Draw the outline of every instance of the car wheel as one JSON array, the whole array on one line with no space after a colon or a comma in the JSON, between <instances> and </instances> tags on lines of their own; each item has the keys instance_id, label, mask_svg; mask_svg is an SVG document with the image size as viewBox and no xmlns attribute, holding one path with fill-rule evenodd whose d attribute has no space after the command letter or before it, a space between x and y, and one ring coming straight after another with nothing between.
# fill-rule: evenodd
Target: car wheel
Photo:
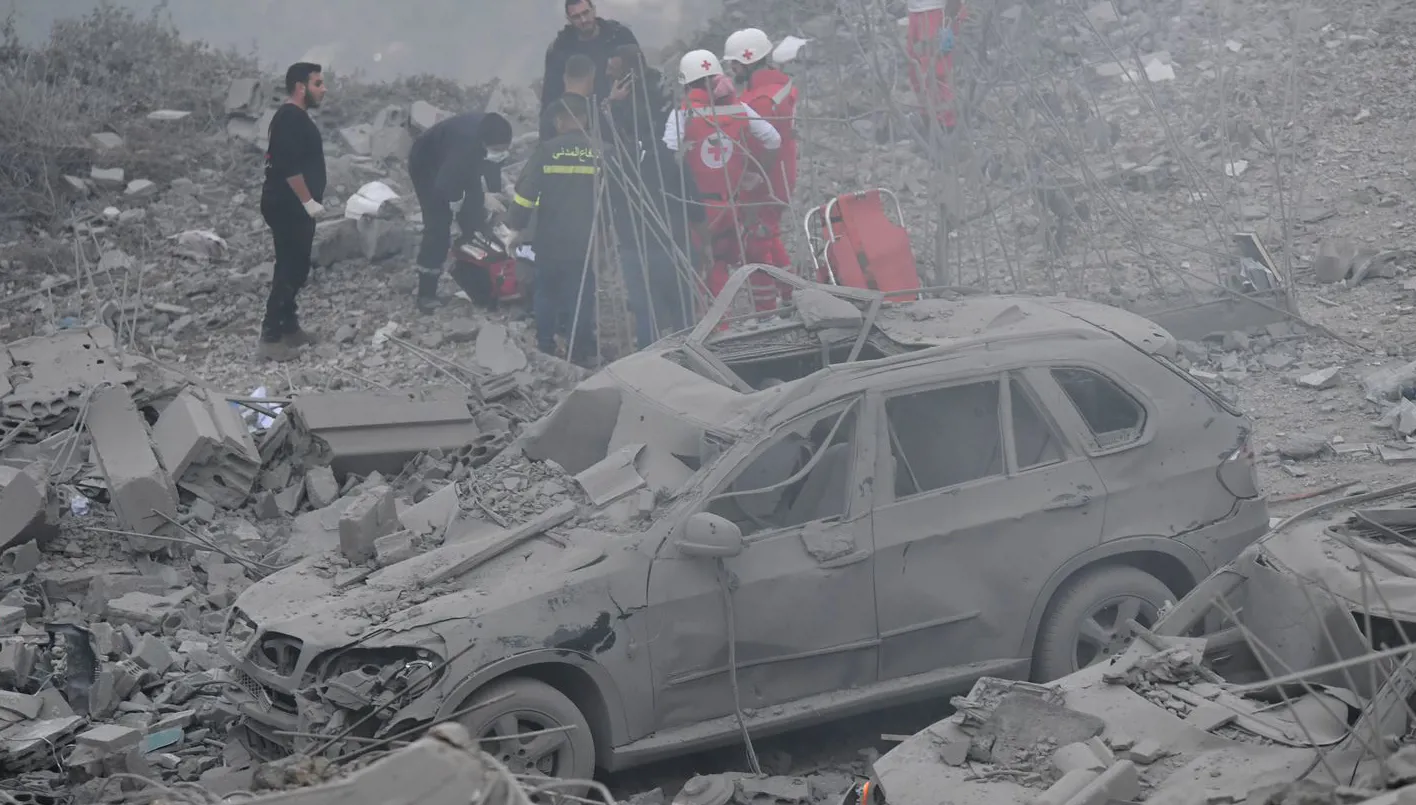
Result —
<instances>
[{"instance_id":1,"label":"car wheel","mask_svg":"<svg viewBox=\"0 0 1416 805\"><path fill-rule=\"evenodd\" d=\"M1155 625L1161 608L1176 595L1159 579L1136 568L1124 566L1105 566L1089 570L1065 585L1054 597L1040 626L1036 643L1033 676L1039 681L1051 681L1098 662L1108 660L1124 651L1132 639L1126 623L1130 618L1147 627Z\"/></svg>"},{"instance_id":2,"label":"car wheel","mask_svg":"<svg viewBox=\"0 0 1416 805\"><path fill-rule=\"evenodd\" d=\"M595 764L595 747L588 722L577 706L566 696L548 684L532 678L514 677L493 683L475 693L459 710L476 707L460 717L459 721L480 744L482 750L497 758L514 773L568 779L591 779Z\"/></svg>"}]
</instances>

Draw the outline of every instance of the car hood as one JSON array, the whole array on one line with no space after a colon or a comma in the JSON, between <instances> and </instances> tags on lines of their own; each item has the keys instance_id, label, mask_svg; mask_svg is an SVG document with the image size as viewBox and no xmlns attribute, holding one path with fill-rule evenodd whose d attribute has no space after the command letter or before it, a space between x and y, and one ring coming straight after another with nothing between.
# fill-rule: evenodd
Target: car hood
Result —
<instances>
[{"instance_id":1,"label":"car hood","mask_svg":"<svg viewBox=\"0 0 1416 805\"><path fill-rule=\"evenodd\" d=\"M315 555L260 581L245 590L234 604L263 632L271 631L295 637L318 649L334 648L377 633L398 633L452 619L476 618L504 606L560 590L586 568L595 567L598 573L613 572L621 565L614 556L638 552L637 544L620 535L582 528L569 531L565 538L568 548L537 538L480 565L460 577L434 587L422 587L422 580L505 533L501 529L460 540L379 570L358 581L359 569L339 568L331 557Z\"/></svg>"}]
</instances>

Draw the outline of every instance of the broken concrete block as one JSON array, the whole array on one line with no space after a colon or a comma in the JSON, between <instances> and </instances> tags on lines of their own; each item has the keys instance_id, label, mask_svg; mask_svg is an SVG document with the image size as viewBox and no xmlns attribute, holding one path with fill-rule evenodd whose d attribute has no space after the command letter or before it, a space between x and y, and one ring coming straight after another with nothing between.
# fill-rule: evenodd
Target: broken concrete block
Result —
<instances>
[{"instance_id":1,"label":"broken concrete block","mask_svg":"<svg viewBox=\"0 0 1416 805\"><path fill-rule=\"evenodd\" d=\"M368 124L358 124L353 126L346 127L339 130L340 137L348 148L356 154L366 156L370 154L372 150L371 141L374 129Z\"/></svg>"},{"instance_id":2,"label":"broken concrete block","mask_svg":"<svg viewBox=\"0 0 1416 805\"><path fill-rule=\"evenodd\" d=\"M528 362L526 354L515 342L504 324L490 322L481 327L477 335L474 356L476 362L494 376L517 372L526 369Z\"/></svg>"},{"instance_id":3,"label":"broken concrete block","mask_svg":"<svg viewBox=\"0 0 1416 805\"><path fill-rule=\"evenodd\" d=\"M45 541L57 533L57 505L53 500L47 480L48 465L36 462L22 470L0 465L0 551L30 540Z\"/></svg>"},{"instance_id":4,"label":"broken concrete block","mask_svg":"<svg viewBox=\"0 0 1416 805\"><path fill-rule=\"evenodd\" d=\"M0 690L0 726L21 721L31 720L39 717L43 707L43 701L38 697L12 691Z\"/></svg>"},{"instance_id":5,"label":"broken concrete block","mask_svg":"<svg viewBox=\"0 0 1416 805\"><path fill-rule=\"evenodd\" d=\"M377 562L383 568L409 559L417 555L413 536L410 532L402 531L375 539L374 545Z\"/></svg>"},{"instance_id":6,"label":"broken concrete block","mask_svg":"<svg viewBox=\"0 0 1416 805\"><path fill-rule=\"evenodd\" d=\"M185 619L180 605L196 591L189 588L170 595L161 596L139 591L131 592L107 602L106 615L110 621L120 624L130 624L144 632L173 631L181 626Z\"/></svg>"},{"instance_id":7,"label":"broken concrete block","mask_svg":"<svg viewBox=\"0 0 1416 805\"><path fill-rule=\"evenodd\" d=\"M138 745L144 734L137 730L113 724L104 724L92 728L78 735L76 741L81 746L89 746L94 747L106 753L115 753Z\"/></svg>"},{"instance_id":8,"label":"broken concrete block","mask_svg":"<svg viewBox=\"0 0 1416 805\"><path fill-rule=\"evenodd\" d=\"M416 536L425 536L439 533L449 525L460 510L460 498L456 484L448 484L401 514L399 519L402 525Z\"/></svg>"},{"instance_id":9,"label":"broken concrete block","mask_svg":"<svg viewBox=\"0 0 1416 805\"><path fill-rule=\"evenodd\" d=\"M1322 242L1313 263L1313 267L1317 280L1321 283L1334 283L1343 280L1349 274L1357 253L1357 246L1351 241L1339 239Z\"/></svg>"},{"instance_id":10,"label":"broken concrete block","mask_svg":"<svg viewBox=\"0 0 1416 805\"><path fill-rule=\"evenodd\" d=\"M340 218L321 221L317 224L311 259L314 266L326 267L345 260L355 259L363 253L363 246L356 220L347 218Z\"/></svg>"},{"instance_id":11,"label":"broken concrete block","mask_svg":"<svg viewBox=\"0 0 1416 805\"><path fill-rule=\"evenodd\" d=\"M109 132L99 132L90 135L90 141L96 148L100 152L106 152L122 148L125 145L123 139L115 133Z\"/></svg>"},{"instance_id":12,"label":"broken concrete block","mask_svg":"<svg viewBox=\"0 0 1416 805\"><path fill-rule=\"evenodd\" d=\"M397 105L389 105L380 110L375 116L372 125L375 130L384 129L401 128L406 129L410 123L410 112L408 107Z\"/></svg>"},{"instance_id":13,"label":"broken concrete block","mask_svg":"<svg viewBox=\"0 0 1416 805\"><path fill-rule=\"evenodd\" d=\"M1148 766L1160 759L1165 753L1160 743L1153 739L1143 739L1124 752L1126 759L1130 760L1138 765Z\"/></svg>"},{"instance_id":14,"label":"broken concrete block","mask_svg":"<svg viewBox=\"0 0 1416 805\"><path fill-rule=\"evenodd\" d=\"M1199 730L1211 731L1230 723L1238 716L1234 709L1215 702L1211 702L1199 706L1194 709L1185 717L1184 721Z\"/></svg>"},{"instance_id":15,"label":"broken concrete block","mask_svg":"<svg viewBox=\"0 0 1416 805\"><path fill-rule=\"evenodd\" d=\"M26 612L23 608L5 605L0 605L0 636L8 636L16 634L26 620Z\"/></svg>"},{"instance_id":16,"label":"broken concrete block","mask_svg":"<svg viewBox=\"0 0 1416 805\"><path fill-rule=\"evenodd\" d=\"M1099 772L1105 770L1107 766L1086 743L1073 743L1058 748L1052 758L1053 766L1060 775L1065 775L1074 771L1081 770Z\"/></svg>"},{"instance_id":17,"label":"broken concrete block","mask_svg":"<svg viewBox=\"0 0 1416 805\"><path fill-rule=\"evenodd\" d=\"M261 458L250 432L238 414L224 399L205 391L189 387L181 392L163 411L153 429L153 439L159 458L179 487L215 505L227 508L239 508L248 497L261 468Z\"/></svg>"},{"instance_id":18,"label":"broken concrete block","mask_svg":"<svg viewBox=\"0 0 1416 805\"><path fill-rule=\"evenodd\" d=\"M135 646L132 655L133 660L140 666L148 669L159 675L164 674L175 663L175 659L171 651L161 639L151 634L141 636Z\"/></svg>"},{"instance_id":19,"label":"broken concrete block","mask_svg":"<svg viewBox=\"0 0 1416 805\"><path fill-rule=\"evenodd\" d=\"M0 572L19 575L27 574L36 569L42 560L42 556L39 549L34 541L28 541L6 550L0 556Z\"/></svg>"},{"instance_id":20,"label":"broken concrete block","mask_svg":"<svg viewBox=\"0 0 1416 805\"><path fill-rule=\"evenodd\" d=\"M125 176L123 168L103 168L93 167L90 171L90 179L99 187L105 189L117 189L125 185Z\"/></svg>"},{"instance_id":21,"label":"broken concrete block","mask_svg":"<svg viewBox=\"0 0 1416 805\"><path fill-rule=\"evenodd\" d=\"M451 117L451 113L434 106L426 101L419 100L412 104L409 113L409 125L416 134L421 134L446 118Z\"/></svg>"},{"instance_id":22,"label":"broken concrete block","mask_svg":"<svg viewBox=\"0 0 1416 805\"><path fill-rule=\"evenodd\" d=\"M328 467L319 466L310 468L305 474L305 483L306 495L314 508L321 509L330 505L339 498L340 494L339 486L332 470Z\"/></svg>"},{"instance_id":23,"label":"broken concrete block","mask_svg":"<svg viewBox=\"0 0 1416 805\"><path fill-rule=\"evenodd\" d=\"M413 142L413 137L406 128L375 128L372 132L369 139L369 156L378 161L385 161L389 160L404 161L408 158Z\"/></svg>"},{"instance_id":24,"label":"broken concrete block","mask_svg":"<svg viewBox=\"0 0 1416 805\"><path fill-rule=\"evenodd\" d=\"M1299 377L1297 381L1298 385L1310 389L1329 389L1338 385L1342 366L1332 366Z\"/></svg>"},{"instance_id":25,"label":"broken concrete block","mask_svg":"<svg viewBox=\"0 0 1416 805\"><path fill-rule=\"evenodd\" d=\"M365 215L354 221L359 248L359 255L370 261L376 261L399 255L404 251L409 235L409 231L404 221Z\"/></svg>"},{"instance_id":26,"label":"broken concrete block","mask_svg":"<svg viewBox=\"0 0 1416 805\"><path fill-rule=\"evenodd\" d=\"M1039 794L1030 801L1029 805L1064 805L1085 788L1099 776L1100 772L1092 770L1085 770L1079 769L1065 774L1046 790Z\"/></svg>"},{"instance_id":27,"label":"broken concrete block","mask_svg":"<svg viewBox=\"0 0 1416 805\"><path fill-rule=\"evenodd\" d=\"M182 120L190 117L191 111L179 110L162 109L160 110L155 110L147 115L147 120L169 122Z\"/></svg>"},{"instance_id":28,"label":"broken concrete block","mask_svg":"<svg viewBox=\"0 0 1416 805\"><path fill-rule=\"evenodd\" d=\"M816 288L810 288L797 291L793 294L792 301L796 307L798 316L808 330L816 330L840 328L860 328L863 318L862 313L853 303Z\"/></svg>"},{"instance_id":29,"label":"broken concrete block","mask_svg":"<svg viewBox=\"0 0 1416 805\"><path fill-rule=\"evenodd\" d=\"M136 200L149 198L155 196L158 191L157 185L152 181L145 179L135 179L128 183L125 190L125 197Z\"/></svg>"},{"instance_id":30,"label":"broken concrete block","mask_svg":"<svg viewBox=\"0 0 1416 805\"><path fill-rule=\"evenodd\" d=\"M1112 801L1133 802L1140 796L1140 780L1137 767L1130 760L1122 760L1111 766L1092 780L1075 795L1067 801L1073 805L1104 805Z\"/></svg>"},{"instance_id":31,"label":"broken concrete block","mask_svg":"<svg viewBox=\"0 0 1416 805\"><path fill-rule=\"evenodd\" d=\"M87 422L99 468L107 484L112 504L124 529L144 534L154 534L176 516L177 494L172 481L160 465L148 436L146 423L138 412L128 391L121 386L110 386L95 392L90 403Z\"/></svg>"},{"instance_id":32,"label":"broken concrete block","mask_svg":"<svg viewBox=\"0 0 1416 805\"><path fill-rule=\"evenodd\" d=\"M398 522L395 502L392 490L386 486L380 486L365 491L351 501L338 522L341 553L351 562L362 563L374 558L377 554L375 543L379 538L393 533L397 528Z\"/></svg>"},{"instance_id":33,"label":"broken concrete block","mask_svg":"<svg viewBox=\"0 0 1416 805\"><path fill-rule=\"evenodd\" d=\"M268 102L268 94L263 82L257 78L234 79L229 86L225 104L225 110L228 115L240 115L246 117L257 117Z\"/></svg>"}]
</instances>

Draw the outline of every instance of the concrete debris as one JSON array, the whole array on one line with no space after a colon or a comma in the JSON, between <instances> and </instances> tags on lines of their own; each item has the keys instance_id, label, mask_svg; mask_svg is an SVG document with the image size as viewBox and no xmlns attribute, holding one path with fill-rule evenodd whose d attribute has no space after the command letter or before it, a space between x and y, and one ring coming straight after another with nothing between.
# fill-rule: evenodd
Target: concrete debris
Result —
<instances>
[{"instance_id":1,"label":"concrete debris","mask_svg":"<svg viewBox=\"0 0 1416 805\"><path fill-rule=\"evenodd\" d=\"M139 413L129 392L120 386L109 386L94 391L87 413L87 428L92 437L97 466L104 477L113 506L124 528L140 534L156 534L176 519L177 494L171 479L163 469L153 449L146 423Z\"/></svg>"},{"instance_id":2,"label":"concrete debris","mask_svg":"<svg viewBox=\"0 0 1416 805\"><path fill-rule=\"evenodd\" d=\"M33 462L22 470L0 465L0 550L5 550L27 540L47 540L54 532L58 514L57 505L48 482L48 465Z\"/></svg>"},{"instance_id":3,"label":"concrete debris","mask_svg":"<svg viewBox=\"0 0 1416 805\"><path fill-rule=\"evenodd\" d=\"M363 475L376 471L396 476L408 460L421 453L436 451L451 453L473 445L480 434L464 394L454 393L429 399L429 393L419 396L388 392L353 392L305 395L296 399L284 412L289 421L288 437L307 466L330 466L339 477L351 473Z\"/></svg>"},{"instance_id":4,"label":"concrete debris","mask_svg":"<svg viewBox=\"0 0 1416 805\"><path fill-rule=\"evenodd\" d=\"M250 432L229 402L199 389L186 389L168 404L153 427L152 439L160 460L178 487L215 505L227 508L238 508L250 493L260 472L262 461Z\"/></svg>"}]
</instances>

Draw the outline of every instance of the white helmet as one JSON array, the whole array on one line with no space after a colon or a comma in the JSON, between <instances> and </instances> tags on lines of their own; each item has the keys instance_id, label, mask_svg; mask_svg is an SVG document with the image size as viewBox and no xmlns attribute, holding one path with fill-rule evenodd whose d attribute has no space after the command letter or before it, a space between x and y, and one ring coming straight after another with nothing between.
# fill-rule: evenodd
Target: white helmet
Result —
<instances>
[{"instance_id":1,"label":"white helmet","mask_svg":"<svg viewBox=\"0 0 1416 805\"><path fill-rule=\"evenodd\" d=\"M684 55L680 62L680 80L682 84L687 85L695 81L709 77L723 75L723 70L718 58L708 50L694 50Z\"/></svg>"},{"instance_id":2,"label":"white helmet","mask_svg":"<svg viewBox=\"0 0 1416 805\"><path fill-rule=\"evenodd\" d=\"M749 28L735 32L728 37L725 43L723 60L748 65L754 64L768 57L772 51L773 45L767 34L760 29Z\"/></svg>"}]
</instances>

